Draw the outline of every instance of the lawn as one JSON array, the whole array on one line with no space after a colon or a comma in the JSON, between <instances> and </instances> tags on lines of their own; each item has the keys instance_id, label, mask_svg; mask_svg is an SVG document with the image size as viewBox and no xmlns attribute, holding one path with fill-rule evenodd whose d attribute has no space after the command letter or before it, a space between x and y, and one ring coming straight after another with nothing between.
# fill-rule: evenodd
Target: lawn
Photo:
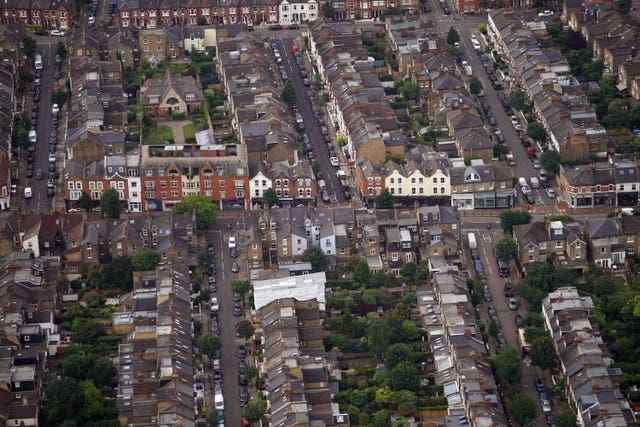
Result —
<instances>
[{"instance_id":1,"label":"lawn","mask_svg":"<svg viewBox=\"0 0 640 427\"><path fill-rule=\"evenodd\" d=\"M162 145L166 143L163 141L168 141L173 144L174 140L172 130L170 127L161 125L156 127L150 128L145 128L143 136L143 143L146 145Z\"/></svg>"},{"instance_id":2,"label":"lawn","mask_svg":"<svg viewBox=\"0 0 640 427\"><path fill-rule=\"evenodd\" d=\"M187 123L183 128L183 132L186 143L195 143L195 134L198 132L209 128L208 124L203 114L202 116L198 117L191 117L196 122Z\"/></svg>"}]
</instances>

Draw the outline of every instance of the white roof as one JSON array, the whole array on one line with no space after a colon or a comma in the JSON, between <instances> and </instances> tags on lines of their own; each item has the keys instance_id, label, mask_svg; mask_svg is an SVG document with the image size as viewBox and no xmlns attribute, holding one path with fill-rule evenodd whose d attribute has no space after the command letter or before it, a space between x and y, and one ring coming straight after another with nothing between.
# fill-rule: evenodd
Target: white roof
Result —
<instances>
[{"instance_id":1,"label":"white roof","mask_svg":"<svg viewBox=\"0 0 640 427\"><path fill-rule=\"evenodd\" d=\"M305 275L293 276L282 278L254 281L253 285L254 289L254 297L255 309L258 310L275 300L286 298L294 298L301 301L308 300L315 298L318 301L320 310L325 310L325 290L326 276L324 272Z\"/></svg>"}]
</instances>

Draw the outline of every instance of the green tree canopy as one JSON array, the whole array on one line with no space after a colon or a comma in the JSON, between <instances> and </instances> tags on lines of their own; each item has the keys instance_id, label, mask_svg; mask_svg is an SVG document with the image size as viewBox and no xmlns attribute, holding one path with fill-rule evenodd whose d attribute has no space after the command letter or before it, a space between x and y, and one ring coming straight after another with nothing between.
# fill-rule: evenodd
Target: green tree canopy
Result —
<instances>
[{"instance_id":1,"label":"green tree canopy","mask_svg":"<svg viewBox=\"0 0 640 427\"><path fill-rule=\"evenodd\" d=\"M508 262L516 258L517 254L517 245L513 238L509 234L507 236L500 240L496 242L495 249L495 254L498 259Z\"/></svg>"},{"instance_id":2,"label":"green tree canopy","mask_svg":"<svg viewBox=\"0 0 640 427\"><path fill-rule=\"evenodd\" d=\"M200 352L206 355L210 358L213 359L216 352L220 351L222 346L219 337L210 334L206 334L201 336L198 340L197 344Z\"/></svg>"},{"instance_id":3,"label":"green tree canopy","mask_svg":"<svg viewBox=\"0 0 640 427\"><path fill-rule=\"evenodd\" d=\"M322 4L321 10L323 14L324 17L328 20L332 20L336 17L336 12L332 2L326 2Z\"/></svg>"},{"instance_id":4,"label":"green tree canopy","mask_svg":"<svg viewBox=\"0 0 640 427\"><path fill-rule=\"evenodd\" d=\"M540 162L543 168L547 171L554 174L558 174L560 169L560 157L559 153L555 150L545 150L540 156Z\"/></svg>"},{"instance_id":5,"label":"green tree canopy","mask_svg":"<svg viewBox=\"0 0 640 427\"><path fill-rule=\"evenodd\" d=\"M125 256L114 258L105 266L99 279L115 288L125 290L131 290L133 286L133 282L132 278L133 268L131 257Z\"/></svg>"},{"instance_id":6,"label":"green tree canopy","mask_svg":"<svg viewBox=\"0 0 640 427\"><path fill-rule=\"evenodd\" d=\"M64 42L58 42L56 46L56 55L59 55L63 61L67 59L68 54L66 46Z\"/></svg>"},{"instance_id":7,"label":"green tree canopy","mask_svg":"<svg viewBox=\"0 0 640 427\"><path fill-rule=\"evenodd\" d=\"M250 291L251 287L250 281L248 280L239 280L237 279L232 281L231 285L233 293L234 292L238 292L242 297L244 303L244 301L245 295Z\"/></svg>"},{"instance_id":8,"label":"green tree canopy","mask_svg":"<svg viewBox=\"0 0 640 427\"><path fill-rule=\"evenodd\" d=\"M393 207L393 197L390 192L386 187L377 197L376 195L375 201L377 208L382 209L389 209Z\"/></svg>"},{"instance_id":9,"label":"green tree canopy","mask_svg":"<svg viewBox=\"0 0 640 427\"><path fill-rule=\"evenodd\" d=\"M516 349L512 347L507 346L499 349L496 354L492 359L496 367L496 371L500 377L511 384L518 384L522 378L523 372L522 361Z\"/></svg>"},{"instance_id":10,"label":"green tree canopy","mask_svg":"<svg viewBox=\"0 0 640 427\"><path fill-rule=\"evenodd\" d=\"M101 210L106 214L109 219L117 219L120 217L121 209L119 194L117 190L112 188L110 188L103 192L100 202Z\"/></svg>"},{"instance_id":11,"label":"green tree canopy","mask_svg":"<svg viewBox=\"0 0 640 427\"><path fill-rule=\"evenodd\" d=\"M283 101L290 105L296 103L296 92L291 80L287 80L284 84L282 91L282 97Z\"/></svg>"},{"instance_id":12,"label":"green tree canopy","mask_svg":"<svg viewBox=\"0 0 640 427\"><path fill-rule=\"evenodd\" d=\"M266 404L262 397L260 393L259 393L254 401L244 406L242 413L243 417L247 420L252 423L257 422L261 420L265 413L266 408Z\"/></svg>"},{"instance_id":13,"label":"green tree canopy","mask_svg":"<svg viewBox=\"0 0 640 427\"><path fill-rule=\"evenodd\" d=\"M361 259L356 266L353 274L353 278L359 285L363 286L367 286L371 280L372 276L369 266L366 260Z\"/></svg>"},{"instance_id":14,"label":"green tree canopy","mask_svg":"<svg viewBox=\"0 0 640 427\"><path fill-rule=\"evenodd\" d=\"M576 415L573 411L567 410L555 415L555 421L557 427L577 427L577 420Z\"/></svg>"},{"instance_id":15,"label":"green tree canopy","mask_svg":"<svg viewBox=\"0 0 640 427\"><path fill-rule=\"evenodd\" d=\"M263 205L265 208L268 207L278 206L279 204L279 200L277 196L275 191L271 188L267 188L263 193Z\"/></svg>"},{"instance_id":16,"label":"green tree canopy","mask_svg":"<svg viewBox=\"0 0 640 427\"><path fill-rule=\"evenodd\" d=\"M388 347L392 340L392 329L384 318L376 317L369 319L366 334L371 350L374 351L377 356L380 357Z\"/></svg>"},{"instance_id":17,"label":"green tree canopy","mask_svg":"<svg viewBox=\"0 0 640 427\"><path fill-rule=\"evenodd\" d=\"M511 235L513 231L513 225L527 224L531 221L532 217L530 213L523 210L503 210L500 214L500 221L503 229L506 234Z\"/></svg>"},{"instance_id":18,"label":"green tree canopy","mask_svg":"<svg viewBox=\"0 0 640 427\"><path fill-rule=\"evenodd\" d=\"M198 229L209 229L216 223L217 217L217 210L215 204L206 195L194 194L192 195L186 196L178 203L174 206L173 211L179 214L188 213L195 213L196 219L196 224Z\"/></svg>"},{"instance_id":19,"label":"green tree canopy","mask_svg":"<svg viewBox=\"0 0 640 427\"><path fill-rule=\"evenodd\" d=\"M93 202L90 196L87 192L83 191L80 197L76 203L77 207L80 209L87 211L91 210L93 206Z\"/></svg>"},{"instance_id":20,"label":"green tree canopy","mask_svg":"<svg viewBox=\"0 0 640 427\"><path fill-rule=\"evenodd\" d=\"M244 319L239 322L238 327L238 336L246 340L250 339L253 335L255 331L255 327L253 325L249 320Z\"/></svg>"},{"instance_id":21,"label":"green tree canopy","mask_svg":"<svg viewBox=\"0 0 640 427\"><path fill-rule=\"evenodd\" d=\"M408 100L417 101L419 97L420 92L420 88L418 84L414 83L409 80L403 81L399 91L402 97Z\"/></svg>"},{"instance_id":22,"label":"green tree canopy","mask_svg":"<svg viewBox=\"0 0 640 427\"><path fill-rule=\"evenodd\" d=\"M546 140L546 132L543 124L539 122L532 122L527 125L526 134L531 138L536 141L541 142Z\"/></svg>"},{"instance_id":23,"label":"green tree canopy","mask_svg":"<svg viewBox=\"0 0 640 427\"><path fill-rule=\"evenodd\" d=\"M537 402L530 397L524 394L518 393L512 397L510 408L511 416L516 423L522 427L530 423L535 418L537 410Z\"/></svg>"},{"instance_id":24,"label":"green tree canopy","mask_svg":"<svg viewBox=\"0 0 640 427\"><path fill-rule=\"evenodd\" d=\"M74 343L89 344L93 344L100 337L105 335L105 329L103 325L92 319L78 317L73 320L71 328L71 337Z\"/></svg>"},{"instance_id":25,"label":"green tree canopy","mask_svg":"<svg viewBox=\"0 0 640 427\"><path fill-rule=\"evenodd\" d=\"M392 369L400 363L406 361L410 361L411 357L411 353L405 344L401 343L395 343L387 348L384 352L382 356L385 365L388 369Z\"/></svg>"},{"instance_id":26,"label":"green tree canopy","mask_svg":"<svg viewBox=\"0 0 640 427\"><path fill-rule=\"evenodd\" d=\"M140 249L137 253L135 253L131 259L131 261L134 271L150 271L155 269L160 262L160 255L154 250L150 248L144 248Z\"/></svg>"},{"instance_id":27,"label":"green tree canopy","mask_svg":"<svg viewBox=\"0 0 640 427\"><path fill-rule=\"evenodd\" d=\"M413 363L408 361L404 361L395 366L389 373L389 384L392 390L396 391L401 390L407 390L417 392L420 386L420 374Z\"/></svg>"},{"instance_id":28,"label":"green tree canopy","mask_svg":"<svg viewBox=\"0 0 640 427\"><path fill-rule=\"evenodd\" d=\"M37 45L36 40L29 36L25 36L22 41L23 45L24 54L30 59L34 60L37 50Z\"/></svg>"},{"instance_id":29,"label":"green tree canopy","mask_svg":"<svg viewBox=\"0 0 640 427\"><path fill-rule=\"evenodd\" d=\"M93 383L92 381L85 381L81 383L82 390L84 397L84 404L80 415L84 420L98 419L103 417L104 413L104 400L101 393Z\"/></svg>"},{"instance_id":30,"label":"green tree canopy","mask_svg":"<svg viewBox=\"0 0 640 427\"><path fill-rule=\"evenodd\" d=\"M510 93L507 99L508 103L516 110L520 111L524 111L527 106L527 95L523 90L517 89Z\"/></svg>"},{"instance_id":31,"label":"green tree canopy","mask_svg":"<svg viewBox=\"0 0 640 427\"><path fill-rule=\"evenodd\" d=\"M530 349L529 353L533 364L541 368L543 371L551 368L555 365L556 357L555 350L552 339L549 335L537 338L530 343Z\"/></svg>"},{"instance_id":32,"label":"green tree canopy","mask_svg":"<svg viewBox=\"0 0 640 427\"><path fill-rule=\"evenodd\" d=\"M78 416L84 405L85 397L82 387L79 382L71 378L55 379L45 390L44 421L49 425L62 425L65 420L74 420Z\"/></svg>"},{"instance_id":33,"label":"green tree canopy","mask_svg":"<svg viewBox=\"0 0 640 427\"><path fill-rule=\"evenodd\" d=\"M548 335L548 334L543 327L540 327L530 326L525 328L525 335L524 333L525 340L529 343L531 343L537 339L541 337L544 337Z\"/></svg>"},{"instance_id":34,"label":"green tree canopy","mask_svg":"<svg viewBox=\"0 0 640 427\"><path fill-rule=\"evenodd\" d=\"M447 44L452 46L460 40L460 36L457 30L452 26L448 31L447 36Z\"/></svg>"},{"instance_id":35,"label":"green tree canopy","mask_svg":"<svg viewBox=\"0 0 640 427\"><path fill-rule=\"evenodd\" d=\"M328 270L329 264L327 257L319 246L311 246L304 252L302 256L302 260L311 263L313 273L314 272L322 272Z\"/></svg>"}]
</instances>

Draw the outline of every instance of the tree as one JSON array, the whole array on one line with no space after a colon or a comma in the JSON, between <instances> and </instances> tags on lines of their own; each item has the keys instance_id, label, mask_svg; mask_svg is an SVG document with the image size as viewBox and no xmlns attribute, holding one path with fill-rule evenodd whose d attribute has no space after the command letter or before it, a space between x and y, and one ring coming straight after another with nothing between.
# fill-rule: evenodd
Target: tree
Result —
<instances>
[{"instance_id":1,"label":"tree","mask_svg":"<svg viewBox=\"0 0 640 427\"><path fill-rule=\"evenodd\" d=\"M198 256L198 265L202 267L204 269L208 268L214 261L214 258L212 253L207 250L201 252Z\"/></svg>"},{"instance_id":2,"label":"tree","mask_svg":"<svg viewBox=\"0 0 640 427\"><path fill-rule=\"evenodd\" d=\"M211 359L213 359L215 355L221 348L221 342L219 337L210 334L206 334L201 336L198 340L197 344L200 352L206 355Z\"/></svg>"},{"instance_id":3,"label":"tree","mask_svg":"<svg viewBox=\"0 0 640 427\"><path fill-rule=\"evenodd\" d=\"M83 419L88 420L101 418L104 413L104 401L101 393L92 381L85 381L81 383L82 390L84 397L84 404L80 414Z\"/></svg>"},{"instance_id":4,"label":"tree","mask_svg":"<svg viewBox=\"0 0 640 427\"><path fill-rule=\"evenodd\" d=\"M277 196L275 191L271 188L269 188L263 192L263 205L265 208L268 207L278 206L279 204L279 200Z\"/></svg>"},{"instance_id":5,"label":"tree","mask_svg":"<svg viewBox=\"0 0 640 427\"><path fill-rule=\"evenodd\" d=\"M377 208L382 209L390 209L393 205L393 197L390 192L386 187L377 197L376 195L375 201Z\"/></svg>"},{"instance_id":6,"label":"tree","mask_svg":"<svg viewBox=\"0 0 640 427\"><path fill-rule=\"evenodd\" d=\"M388 369L392 369L400 363L406 361L410 361L411 355L406 345L402 343L396 343L387 348L384 352L382 356L385 365Z\"/></svg>"},{"instance_id":7,"label":"tree","mask_svg":"<svg viewBox=\"0 0 640 427\"><path fill-rule=\"evenodd\" d=\"M247 381L251 381L252 379L256 378L258 373L258 369L254 366L250 365L246 365L243 371L243 372L247 380Z\"/></svg>"},{"instance_id":8,"label":"tree","mask_svg":"<svg viewBox=\"0 0 640 427\"><path fill-rule=\"evenodd\" d=\"M534 342L538 338L547 336L548 334L543 327L538 327L530 326L525 328L525 330L524 337L527 342L530 343Z\"/></svg>"},{"instance_id":9,"label":"tree","mask_svg":"<svg viewBox=\"0 0 640 427\"><path fill-rule=\"evenodd\" d=\"M522 378L523 372L522 362L517 350L512 347L507 346L499 349L496 354L492 359L496 367L496 371L501 379L505 380L511 384L518 384Z\"/></svg>"},{"instance_id":10,"label":"tree","mask_svg":"<svg viewBox=\"0 0 640 427\"><path fill-rule=\"evenodd\" d=\"M477 25L477 27L478 31L483 34L486 34L487 30L486 29L486 24L482 23L481 23Z\"/></svg>"},{"instance_id":11,"label":"tree","mask_svg":"<svg viewBox=\"0 0 640 427\"><path fill-rule=\"evenodd\" d=\"M370 319L366 330L366 334L370 348L379 358L388 347L391 342L392 336L392 330L388 323L382 317L375 317Z\"/></svg>"},{"instance_id":12,"label":"tree","mask_svg":"<svg viewBox=\"0 0 640 427\"><path fill-rule=\"evenodd\" d=\"M391 411L387 409L383 409L378 411L374 414L372 426L375 427L391 427Z\"/></svg>"},{"instance_id":13,"label":"tree","mask_svg":"<svg viewBox=\"0 0 640 427\"><path fill-rule=\"evenodd\" d=\"M56 55L59 55L63 61L67 59L68 54L67 49L65 43L59 41L56 47Z\"/></svg>"},{"instance_id":14,"label":"tree","mask_svg":"<svg viewBox=\"0 0 640 427\"><path fill-rule=\"evenodd\" d=\"M332 20L336 17L336 12L332 2L326 2L322 5L321 9L324 16L327 20Z\"/></svg>"},{"instance_id":15,"label":"tree","mask_svg":"<svg viewBox=\"0 0 640 427\"><path fill-rule=\"evenodd\" d=\"M244 319L238 323L238 336L246 340L250 339L253 335L255 331L255 327L253 325L249 320Z\"/></svg>"},{"instance_id":16,"label":"tree","mask_svg":"<svg viewBox=\"0 0 640 427\"><path fill-rule=\"evenodd\" d=\"M474 77L471 81L470 84L470 90L471 94L475 95L479 95L482 92L483 88L481 83L478 79Z\"/></svg>"},{"instance_id":17,"label":"tree","mask_svg":"<svg viewBox=\"0 0 640 427\"><path fill-rule=\"evenodd\" d=\"M104 283L108 284L118 289L127 290L131 290L133 286L133 282L132 278L133 268L131 257L125 256L113 258L103 270L100 279L104 281Z\"/></svg>"},{"instance_id":18,"label":"tree","mask_svg":"<svg viewBox=\"0 0 640 427\"><path fill-rule=\"evenodd\" d=\"M314 272L322 272L326 271L329 266L329 263L327 257L319 246L311 246L303 253L302 260L311 263L313 273Z\"/></svg>"},{"instance_id":19,"label":"tree","mask_svg":"<svg viewBox=\"0 0 640 427\"><path fill-rule=\"evenodd\" d=\"M216 223L217 217L217 210L215 204L206 196L198 194L194 194L185 197L178 203L174 206L173 211L179 214L190 213L195 213L196 219L196 224L198 229L209 229Z\"/></svg>"},{"instance_id":20,"label":"tree","mask_svg":"<svg viewBox=\"0 0 640 427\"><path fill-rule=\"evenodd\" d=\"M543 371L552 368L555 364L555 351L552 338L548 335L534 339L534 341L530 343L530 349L529 353L531 358L532 363L542 369Z\"/></svg>"},{"instance_id":21,"label":"tree","mask_svg":"<svg viewBox=\"0 0 640 427\"><path fill-rule=\"evenodd\" d=\"M359 285L363 286L367 286L371 280L372 276L369 266L366 260L360 259L354 270L353 277L354 281L358 283Z\"/></svg>"},{"instance_id":22,"label":"tree","mask_svg":"<svg viewBox=\"0 0 640 427\"><path fill-rule=\"evenodd\" d=\"M542 142L546 140L546 132L543 124L539 122L532 122L527 125L526 134L535 141Z\"/></svg>"},{"instance_id":23,"label":"tree","mask_svg":"<svg viewBox=\"0 0 640 427\"><path fill-rule=\"evenodd\" d=\"M37 45L35 39L29 36L25 36L22 41L23 45L24 54L30 59L34 60L37 50Z\"/></svg>"},{"instance_id":24,"label":"tree","mask_svg":"<svg viewBox=\"0 0 640 427\"><path fill-rule=\"evenodd\" d=\"M547 171L554 174L558 174L560 169L560 157L559 153L555 150L545 150L540 156L540 162L543 168Z\"/></svg>"},{"instance_id":25,"label":"tree","mask_svg":"<svg viewBox=\"0 0 640 427\"><path fill-rule=\"evenodd\" d=\"M290 105L292 105L297 102L296 101L296 92L294 87L291 81L287 80L284 85L282 91L282 97L283 101Z\"/></svg>"},{"instance_id":26,"label":"tree","mask_svg":"<svg viewBox=\"0 0 640 427\"><path fill-rule=\"evenodd\" d=\"M136 253L135 253L131 259L131 261L134 271L150 271L155 269L160 262L160 255L154 250L150 248L142 248Z\"/></svg>"},{"instance_id":27,"label":"tree","mask_svg":"<svg viewBox=\"0 0 640 427\"><path fill-rule=\"evenodd\" d=\"M404 361L395 366L389 373L389 382L391 389L395 391L400 390L407 390L417 392L420 386L420 374L413 363L408 361Z\"/></svg>"},{"instance_id":28,"label":"tree","mask_svg":"<svg viewBox=\"0 0 640 427\"><path fill-rule=\"evenodd\" d=\"M577 427L577 421L575 413L571 411L567 410L555 415L555 421L557 427Z\"/></svg>"},{"instance_id":29,"label":"tree","mask_svg":"<svg viewBox=\"0 0 640 427\"><path fill-rule=\"evenodd\" d=\"M450 27L447 34L447 44L452 46L456 44L455 43L459 42L460 38L459 34L455 28L454 27Z\"/></svg>"},{"instance_id":30,"label":"tree","mask_svg":"<svg viewBox=\"0 0 640 427\"><path fill-rule=\"evenodd\" d=\"M420 87L418 84L414 83L409 80L402 81L402 85L399 90L401 95L405 100L410 101L408 100L416 101L418 100L420 91Z\"/></svg>"},{"instance_id":31,"label":"tree","mask_svg":"<svg viewBox=\"0 0 640 427\"><path fill-rule=\"evenodd\" d=\"M233 280L231 284L232 290L233 292L237 292L241 295L244 304L244 301L245 295L250 291L251 287L250 281L248 280Z\"/></svg>"},{"instance_id":32,"label":"tree","mask_svg":"<svg viewBox=\"0 0 640 427\"><path fill-rule=\"evenodd\" d=\"M508 262L516 258L517 254L517 245L513 238L509 235L500 240L496 242L495 249L495 256L499 259Z\"/></svg>"},{"instance_id":33,"label":"tree","mask_svg":"<svg viewBox=\"0 0 640 427\"><path fill-rule=\"evenodd\" d=\"M109 219L118 219L120 216L121 208L119 194L117 190L112 188L110 188L103 192L100 202L101 210L106 214Z\"/></svg>"},{"instance_id":34,"label":"tree","mask_svg":"<svg viewBox=\"0 0 640 427\"><path fill-rule=\"evenodd\" d=\"M518 89L510 93L507 99L509 105L518 111L524 111L527 106L527 97L526 93L522 90Z\"/></svg>"},{"instance_id":35,"label":"tree","mask_svg":"<svg viewBox=\"0 0 640 427\"><path fill-rule=\"evenodd\" d=\"M106 357L99 357L88 372L88 378L99 388L111 386L117 373L116 369L110 359Z\"/></svg>"},{"instance_id":36,"label":"tree","mask_svg":"<svg viewBox=\"0 0 640 427\"><path fill-rule=\"evenodd\" d=\"M83 191L80 197L76 203L77 207L82 210L87 211L91 210L92 206L93 206L93 202L90 196L87 192Z\"/></svg>"},{"instance_id":37,"label":"tree","mask_svg":"<svg viewBox=\"0 0 640 427\"><path fill-rule=\"evenodd\" d=\"M511 235L513 231L513 226L515 225L528 224L532 218L531 214L523 210L506 210L500 212L500 219L501 225L505 233Z\"/></svg>"},{"instance_id":38,"label":"tree","mask_svg":"<svg viewBox=\"0 0 640 427\"><path fill-rule=\"evenodd\" d=\"M537 409L537 402L528 396L520 393L512 396L510 409L511 415L514 421L519 425L523 427L531 422L535 418Z\"/></svg>"},{"instance_id":39,"label":"tree","mask_svg":"<svg viewBox=\"0 0 640 427\"><path fill-rule=\"evenodd\" d=\"M78 317L73 320L71 330L71 337L73 342L84 344L93 344L100 337L105 335L105 329L103 325L91 319Z\"/></svg>"},{"instance_id":40,"label":"tree","mask_svg":"<svg viewBox=\"0 0 640 427\"><path fill-rule=\"evenodd\" d=\"M260 421L265 413L266 405L260 393L256 397L255 401L248 404L244 406L242 414L245 419L252 423Z\"/></svg>"},{"instance_id":41,"label":"tree","mask_svg":"<svg viewBox=\"0 0 640 427\"><path fill-rule=\"evenodd\" d=\"M82 388L79 382L71 378L55 379L45 390L44 418L48 425L61 425L66 420L75 420L83 407L85 398Z\"/></svg>"}]
</instances>

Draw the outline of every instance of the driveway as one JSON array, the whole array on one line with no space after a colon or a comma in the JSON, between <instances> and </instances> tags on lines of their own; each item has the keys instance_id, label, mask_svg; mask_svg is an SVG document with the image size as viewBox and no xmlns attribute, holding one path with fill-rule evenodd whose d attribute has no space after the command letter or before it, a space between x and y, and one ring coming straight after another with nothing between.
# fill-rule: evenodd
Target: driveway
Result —
<instances>
[{"instance_id":1,"label":"driveway","mask_svg":"<svg viewBox=\"0 0 640 427\"><path fill-rule=\"evenodd\" d=\"M186 125L192 123L191 121L187 120L183 120L181 121L165 121L156 123L159 126L166 126L171 128L175 145L185 145L185 140L183 128Z\"/></svg>"}]
</instances>

